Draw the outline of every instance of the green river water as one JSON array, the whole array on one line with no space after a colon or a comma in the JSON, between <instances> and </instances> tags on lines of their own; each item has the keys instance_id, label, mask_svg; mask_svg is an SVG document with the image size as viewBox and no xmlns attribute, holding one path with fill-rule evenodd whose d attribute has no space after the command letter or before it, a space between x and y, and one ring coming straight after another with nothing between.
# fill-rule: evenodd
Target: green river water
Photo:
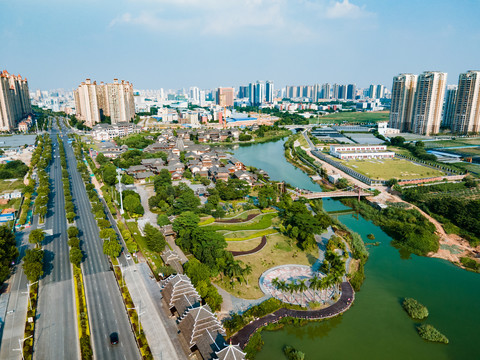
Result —
<instances>
[{"instance_id":1,"label":"green river water","mask_svg":"<svg viewBox=\"0 0 480 360\"><path fill-rule=\"evenodd\" d=\"M341 215L338 219L368 242L366 235L372 233L381 245L369 248L370 256L365 268L366 279L351 309L337 318L300 327L288 326L280 330L261 332L265 344L257 359L285 359L282 350L285 345L290 345L304 352L307 359L480 359L480 350L477 342L479 338L478 327L480 323L480 275L463 270L443 260L404 254L390 245L391 238L375 225L357 215ZM307 175L287 162L283 154L283 140L279 141L237 148L233 155L246 164L264 169L272 180L284 180L294 186L310 190L321 191L320 187L311 181ZM424 322L434 325L449 338L450 343L446 345L426 342L418 336L414 326L420 322L411 320L401 307L403 297L413 297L428 307L430 315ZM348 209L338 201L329 199L324 201L325 211Z\"/></svg>"}]
</instances>

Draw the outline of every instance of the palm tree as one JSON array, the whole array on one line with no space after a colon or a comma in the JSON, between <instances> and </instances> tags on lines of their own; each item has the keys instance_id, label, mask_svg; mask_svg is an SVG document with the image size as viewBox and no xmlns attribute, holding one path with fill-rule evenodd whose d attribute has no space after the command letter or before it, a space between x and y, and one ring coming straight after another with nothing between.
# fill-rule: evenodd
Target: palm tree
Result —
<instances>
[{"instance_id":1,"label":"palm tree","mask_svg":"<svg viewBox=\"0 0 480 360\"><path fill-rule=\"evenodd\" d=\"M253 270L251 265L250 264L246 264L245 268L243 270L243 275L246 275L247 276L251 274ZM248 286L248 277L244 277L245 281L246 279L246 283Z\"/></svg>"},{"instance_id":2,"label":"palm tree","mask_svg":"<svg viewBox=\"0 0 480 360\"><path fill-rule=\"evenodd\" d=\"M305 292L308 288L308 286L306 284L306 279L303 279L299 281L298 286L298 291L302 293L302 303L304 302L304 298Z\"/></svg>"}]
</instances>

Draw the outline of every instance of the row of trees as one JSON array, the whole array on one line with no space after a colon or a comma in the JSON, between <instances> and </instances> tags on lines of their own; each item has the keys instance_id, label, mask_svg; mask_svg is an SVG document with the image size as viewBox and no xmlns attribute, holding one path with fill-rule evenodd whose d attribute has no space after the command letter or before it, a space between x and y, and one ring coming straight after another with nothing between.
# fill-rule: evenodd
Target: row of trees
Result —
<instances>
[{"instance_id":1,"label":"row of trees","mask_svg":"<svg viewBox=\"0 0 480 360\"><path fill-rule=\"evenodd\" d=\"M12 264L19 254L16 245L16 241L15 236L7 226L1 226L0 229L0 286L9 277L10 273L10 268Z\"/></svg>"},{"instance_id":2,"label":"row of trees","mask_svg":"<svg viewBox=\"0 0 480 360\"><path fill-rule=\"evenodd\" d=\"M69 223L73 223L76 216L75 209L72 199L69 174L67 169L67 165L64 145L62 141L59 136L57 137L59 144L59 150L61 161L63 186L65 203L66 218Z\"/></svg>"},{"instance_id":3,"label":"row of trees","mask_svg":"<svg viewBox=\"0 0 480 360\"><path fill-rule=\"evenodd\" d=\"M86 185L86 189L91 205L93 214L97 223L99 230L99 235L103 242L103 251L105 255L116 257L120 255L122 248L121 244L118 242L117 235L106 215L104 210L104 206L94 186L91 182L87 166L83 162L83 150L79 141L75 141L75 154L77 158L77 168L81 173Z\"/></svg>"},{"instance_id":4,"label":"row of trees","mask_svg":"<svg viewBox=\"0 0 480 360\"><path fill-rule=\"evenodd\" d=\"M47 207L49 199L50 189L48 175L45 170L48 165L51 161L52 155L52 151L51 140L48 134L45 134L37 139L37 148L32 156L31 167L37 169L38 184L37 191L37 196L35 200L35 214L39 214L41 222L43 222L47 213Z\"/></svg>"}]
</instances>

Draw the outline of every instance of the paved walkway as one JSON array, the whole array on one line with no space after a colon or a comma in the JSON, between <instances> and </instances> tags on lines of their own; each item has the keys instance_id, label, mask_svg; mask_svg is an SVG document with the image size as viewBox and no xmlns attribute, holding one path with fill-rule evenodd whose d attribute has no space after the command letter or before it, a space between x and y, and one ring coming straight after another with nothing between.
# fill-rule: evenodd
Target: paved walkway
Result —
<instances>
[{"instance_id":1,"label":"paved walkway","mask_svg":"<svg viewBox=\"0 0 480 360\"><path fill-rule=\"evenodd\" d=\"M233 313L239 313L241 314L253 306L257 305L266 300L272 297L269 293L258 299L247 299L239 298L229 293L225 290L217 285L213 283L213 284L217 289L219 293L223 298L223 302L221 308L221 313L224 317Z\"/></svg>"},{"instance_id":2,"label":"paved walkway","mask_svg":"<svg viewBox=\"0 0 480 360\"><path fill-rule=\"evenodd\" d=\"M124 277L133 301L136 308L149 345L153 355L154 359L163 359L182 360L187 358L181 349L176 328L172 330L174 323L171 319L165 318L161 308L161 302L160 289L156 281L150 278L152 275L147 264L143 263L135 264L131 259L128 263L127 270L124 270Z\"/></svg>"},{"instance_id":3,"label":"paved walkway","mask_svg":"<svg viewBox=\"0 0 480 360\"><path fill-rule=\"evenodd\" d=\"M312 271L317 272L315 271L319 271L320 268L324 261L325 257L326 246L329 240L334 234L334 232L331 226L329 226L326 232L320 235L316 234L314 236L317 243L317 245L319 249L319 256L317 260L312 266Z\"/></svg>"},{"instance_id":4,"label":"paved walkway","mask_svg":"<svg viewBox=\"0 0 480 360\"><path fill-rule=\"evenodd\" d=\"M267 315L252 322L243 328L231 337L230 340L233 344L240 344L241 347L244 348L250 337L260 328L268 324L277 322L283 318L288 317L311 320L326 319L336 316L346 311L350 307L354 300L355 293L349 282L343 282L341 285L341 297L337 302L327 308L316 310L293 310L282 308L271 314Z\"/></svg>"}]
</instances>

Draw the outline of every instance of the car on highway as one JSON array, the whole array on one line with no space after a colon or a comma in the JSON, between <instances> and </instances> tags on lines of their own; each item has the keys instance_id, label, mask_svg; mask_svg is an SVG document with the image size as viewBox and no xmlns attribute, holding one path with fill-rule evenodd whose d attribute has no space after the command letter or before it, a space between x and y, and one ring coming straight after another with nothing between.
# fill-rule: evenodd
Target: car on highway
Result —
<instances>
[{"instance_id":1,"label":"car on highway","mask_svg":"<svg viewBox=\"0 0 480 360\"><path fill-rule=\"evenodd\" d=\"M111 345L115 345L118 344L119 340L118 333L116 332L114 332L110 334L110 341Z\"/></svg>"}]
</instances>

